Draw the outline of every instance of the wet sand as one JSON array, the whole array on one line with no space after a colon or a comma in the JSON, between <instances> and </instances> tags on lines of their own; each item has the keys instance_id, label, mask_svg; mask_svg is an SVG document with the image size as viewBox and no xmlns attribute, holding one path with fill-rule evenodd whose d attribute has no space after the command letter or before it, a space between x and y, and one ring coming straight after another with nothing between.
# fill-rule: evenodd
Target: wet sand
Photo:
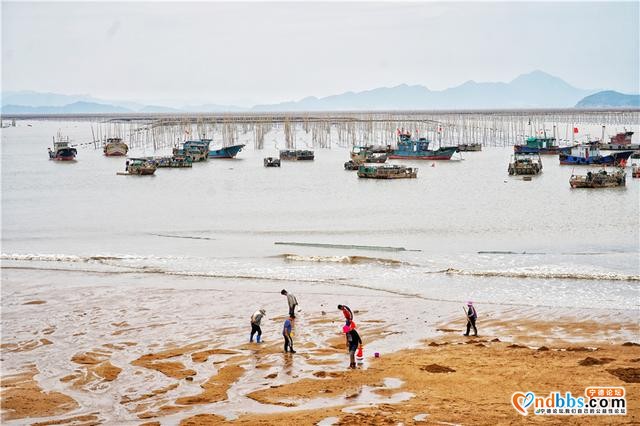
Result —
<instances>
[{"instance_id":1,"label":"wet sand","mask_svg":"<svg viewBox=\"0 0 640 426\"><path fill-rule=\"evenodd\" d=\"M480 306L479 337L462 337L464 322L456 312L461 306L365 292L350 295L339 289L293 287L303 308L295 325L295 354L283 354L280 332L287 304L275 288L253 287L251 307L245 306L244 288L222 291L209 282L206 291L196 288L121 288L106 285L94 276L97 286L52 291L3 283L2 388L2 422L8 424L161 424L165 425L248 424L427 424L557 423L558 417L519 416L509 403L513 391L533 391L542 396L556 390L582 396L587 386L623 386L627 391L628 415L624 417L562 417L569 424L640 423L640 348L637 338L640 328L634 316L617 312L594 312L589 320L581 320L560 311ZM349 300L356 312L356 320L365 345L365 362L359 369L349 371L340 312L333 307L340 300ZM263 325L265 343L248 343L248 319L257 300L268 310Z\"/></svg>"}]
</instances>

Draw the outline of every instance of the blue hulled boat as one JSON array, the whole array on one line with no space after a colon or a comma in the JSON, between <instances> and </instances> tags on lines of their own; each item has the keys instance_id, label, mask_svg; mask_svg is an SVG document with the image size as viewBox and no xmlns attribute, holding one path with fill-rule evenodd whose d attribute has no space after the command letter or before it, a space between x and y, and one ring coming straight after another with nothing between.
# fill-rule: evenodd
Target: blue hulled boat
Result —
<instances>
[{"instance_id":1,"label":"blue hulled boat","mask_svg":"<svg viewBox=\"0 0 640 426\"><path fill-rule=\"evenodd\" d=\"M389 159L402 159L425 160L450 160L453 154L458 151L458 147L442 147L435 150L430 150L429 147L430 141L425 138L420 138L417 140L413 140L410 133L400 133L398 136L397 149L393 150L388 156Z\"/></svg>"},{"instance_id":2,"label":"blue hulled boat","mask_svg":"<svg viewBox=\"0 0 640 426\"><path fill-rule=\"evenodd\" d=\"M241 144L222 148L217 150L211 150L207 153L209 158L233 158L244 148L245 144Z\"/></svg>"},{"instance_id":3,"label":"blue hulled boat","mask_svg":"<svg viewBox=\"0 0 640 426\"><path fill-rule=\"evenodd\" d=\"M615 152L609 155L601 155L598 145L598 142L590 142L588 143L582 144L564 149L562 149L559 155L560 164L565 165L624 165L633 152L634 151L627 151Z\"/></svg>"}]
</instances>

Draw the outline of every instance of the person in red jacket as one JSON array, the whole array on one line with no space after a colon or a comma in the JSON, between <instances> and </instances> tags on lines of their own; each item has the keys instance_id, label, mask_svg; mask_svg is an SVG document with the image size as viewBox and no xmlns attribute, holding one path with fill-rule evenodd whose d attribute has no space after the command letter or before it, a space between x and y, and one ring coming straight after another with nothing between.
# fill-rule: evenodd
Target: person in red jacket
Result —
<instances>
[{"instance_id":1,"label":"person in red jacket","mask_svg":"<svg viewBox=\"0 0 640 426\"><path fill-rule=\"evenodd\" d=\"M346 321L346 325L350 325L353 320L353 313L349 307L345 305L340 305L340 304L337 306L339 310L341 310L344 316Z\"/></svg>"}]
</instances>

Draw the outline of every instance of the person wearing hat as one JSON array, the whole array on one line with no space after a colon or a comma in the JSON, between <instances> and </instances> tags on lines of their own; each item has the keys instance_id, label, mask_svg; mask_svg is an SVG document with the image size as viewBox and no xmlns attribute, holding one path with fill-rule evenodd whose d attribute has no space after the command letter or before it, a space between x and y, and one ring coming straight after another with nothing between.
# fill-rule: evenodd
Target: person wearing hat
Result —
<instances>
[{"instance_id":1,"label":"person wearing hat","mask_svg":"<svg viewBox=\"0 0 640 426\"><path fill-rule=\"evenodd\" d=\"M467 323L466 332L463 336L469 336L470 330L472 326L474 332L474 336L477 336L477 330L476 326L477 312L473 305L472 301L467 301L467 307L468 309L466 313L467 319Z\"/></svg>"},{"instance_id":2,"label":"person wearing hat","mask_svg":"<svg viewBox=\"0 0 640 426\"><path fill-rule=\"evenodd\" d=\"M339 304L337 307L340 311L341 310L345 318L347 327L349 325L350 325L353 320L353 313L351 309L348 306Z\"/></svg>"},{"instance_id":3,"label":"person wearing hat","mask_svg":"<svg viewBox=\"0 0 640 426\"><path fill-rule=\"evenodd\" d=\"M295 319L295 309L298 304L298 302L296 298L293 294L289 293L288 293L286 289L284 289L280 291L282 295L286 295L289 308L289 316L293 319Z\"/></svg>"},{"instance_id":4,"label":"person wearing hat","mask_svg":"<svg viewBox=\"0 0 640 426\"><path fill-rule=\"evenodd\" d=\"M251 317L251 327L250 342L253 342L253 337L257 332L256 341L257 343L261 343L261 334L262 334L260 325L262 318L266 315L266 311L264 309L260 309L254 313Z\"/></svg>"}]
</instances>

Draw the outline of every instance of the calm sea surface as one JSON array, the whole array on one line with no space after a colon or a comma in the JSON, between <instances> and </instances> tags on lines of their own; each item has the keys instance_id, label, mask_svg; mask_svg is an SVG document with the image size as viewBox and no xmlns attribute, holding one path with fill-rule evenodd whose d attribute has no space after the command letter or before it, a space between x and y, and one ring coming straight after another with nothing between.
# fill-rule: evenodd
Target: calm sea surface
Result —
<instances>
[{"instance_id":1,"label":"calm sea surface","mask_svg":"<svg viewBox=\"0 0 640 426\"><path fill-rule=\"evenodd\" d=\"M639 179L632 179L628 170L626 188L602 190L572 190L568 183L573 167L559 165L557 156L543 156L544 172L529 182L506 175L512 148L487 148L477 153L463 153L463 161L410 163L419 168L418 179L389 181L358 179L355 173L342 170L349 152L342 148L317 150L314 162L283 162L282 168L263 168L262 157L278 155L274 148L254 152L251 133L246 135L247 148L233 160L215 160L194 164L193 169L158 169L154 177L116 176L116 172L124 170L124 158L107 158L92 147L78 148L77 163L48 161L47 148L58 129L78 143L92 140L89 122L18 121L18 127L2 130L2 267L22 267L24 280L44 269L82 270L121 273L123 283L147 272L178 287L182 276L191 275L221 279L295 282L299 284L362 287L436 300L459 301L470 299L486 304L636 310L640 307ZM332 247L282 245L275 242L328 244ZM64 280L65 274L51 274L52 282ZM131 155L154 155L153 151L132 151ZM345 248L338 245L376 246L372 248ZM406 251L393 251L387 247L403 247Z\"/></svg>"}]
</instances>

